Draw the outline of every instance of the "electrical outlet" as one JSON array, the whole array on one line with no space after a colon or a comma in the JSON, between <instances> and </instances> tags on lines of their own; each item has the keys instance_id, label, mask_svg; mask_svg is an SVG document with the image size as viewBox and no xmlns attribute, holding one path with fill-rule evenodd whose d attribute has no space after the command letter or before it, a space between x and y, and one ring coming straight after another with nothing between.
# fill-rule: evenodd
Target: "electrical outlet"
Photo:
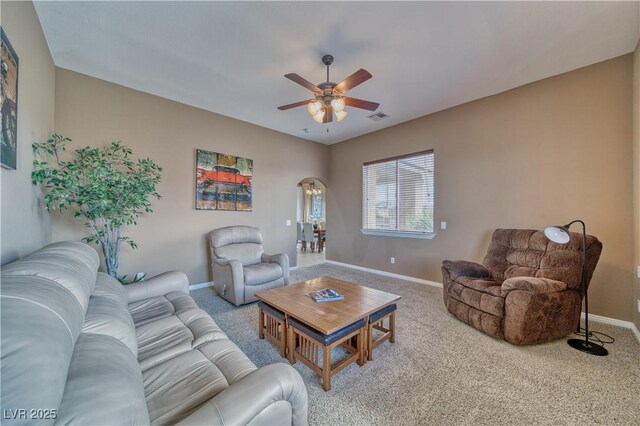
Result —
<instances>
[{"instance_id":1,"label":"electrical outlet","mask_svg":"<svg viewBox=\"0 0 640 426\"><path fill-rule=\"evenodd\" d=\"M391 264L395 264L395 257L390 257L390 262Z\"/></svg>"},{"instance_id":2,"label":"electrical outlet","mask_svg":"<svg viewBox=\"0 0 640 426\"><path fill-rule=\"evenodd\" d=\"M637 278L640 278L640 265L638 265L637 264L636 269Z\"/></svg>"},{"instance_id":3,"label":"electrical outlet","mask_svg":"<svg viewBox=\"0 0 640 426\"><path fill-rule=\"evenodd\" d=\"M285 223L287 227L288 226L291 226L291 220L287 219Z\"/></svg>"},{"instance_id":4,"label":"electrical outlet","mask_svg":"<svg viewBox=\"0 0 640 426\"><path fill-rule=\"evenodd\" d=\"M640 299L637 299L637 305L638 303L637 309L639 313L640 311Z\"/></svg>"},{"instance_id":5,"label":"electrical outlet","mask_svg":"<svg viewBox=\"0 0 640 426\"><path fill-rule=\"evenodd\" d=\"M440 226L441 226L441 229L446 229L447 227L447 222L443 221Z\"/></svg>"}]
</instances>

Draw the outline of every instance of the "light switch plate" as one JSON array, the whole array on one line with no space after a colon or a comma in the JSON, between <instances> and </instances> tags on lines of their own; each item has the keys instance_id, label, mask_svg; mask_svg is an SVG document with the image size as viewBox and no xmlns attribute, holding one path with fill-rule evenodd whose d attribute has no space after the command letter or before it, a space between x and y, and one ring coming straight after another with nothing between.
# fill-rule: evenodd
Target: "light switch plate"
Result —
<instances>
[{"instance_id":1,"label":"light switch plate","mask_svg":"<svg viewBox=\"0 0 640 426\"><path fill-rule=\"evenodd\" d=\"M287 219L285 223L287 227L288 226L291 226L291 220Z\"/></svg>"},{"instance_id":2,"label":"light switch plate","mask_svg":"<svg viewBox=\"0 0 640 426\"><path fill-rule=\"evenodd\" d=\"M447 227L447 222L443 221L440 226L441 226L441 229L446 229Z\"/></svg>"}]
</instances>

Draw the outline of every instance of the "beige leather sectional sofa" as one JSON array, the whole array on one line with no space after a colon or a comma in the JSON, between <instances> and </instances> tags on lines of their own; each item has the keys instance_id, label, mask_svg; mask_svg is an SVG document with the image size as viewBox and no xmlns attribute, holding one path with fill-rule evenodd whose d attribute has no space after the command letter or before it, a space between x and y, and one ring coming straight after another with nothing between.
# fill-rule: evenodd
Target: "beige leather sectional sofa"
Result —
<instances>
[{"instance_id":1,"label":"beige leather sectional sofa","mask_svg":"<svg viewBox=\"0 0 640 426\"><path fill-rule=\"evenodd\" d=\"M98 272L99 256L90 246L75 242L62 242L52 244L2 268L1 299L1 382L3 423L76 424L228 424L305 424L307 420L307 393L300 375L288 364L276 364L257 368L188 294L188 281L183 273L169 272L141 283L123 286L106 274Z\"/></svg>"}]
</instances>

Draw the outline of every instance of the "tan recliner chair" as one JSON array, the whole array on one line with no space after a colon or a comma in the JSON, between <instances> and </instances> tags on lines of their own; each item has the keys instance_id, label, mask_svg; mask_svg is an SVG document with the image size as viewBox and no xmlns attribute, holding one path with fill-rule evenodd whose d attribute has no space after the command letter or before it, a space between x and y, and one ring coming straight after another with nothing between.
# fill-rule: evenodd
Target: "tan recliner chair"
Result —
<instances>
[{"instance_id":1,"label":"tan recliner chair","mask_svg":"<svg viewBox=\"0 0 640 426\"><path fill-rule=\"evenodd\" d=\"M493 337L518 345L542 343L561 338L575 331L580 318L582 294L581 289L582 259L581 234L572 233L568 244L557 244L547 239L543 232L534 230L498 229L494 233L482 265L466 261L444 261L442 265L444 302L448 311L462 321ZM602 243L594 236L586 235L586 259L587 287L602 251Z\"/></svg>"},{"instance_id":2,"label":"tan recliner chair","mask_svg":"<svg viewBox=\"0 0 640 426\"><path fill-rule=\"evenodd\" d=\"M272 255L265 255L262 246L263 241L261 233L258 228L246 226L231 226L214 230L209 233L209 237L214 285L218 295L237 306L256 301L255 294L262 291L283 286L289 284L289 260L287 255L283 253Z\"/></svg>"}]
</instances>

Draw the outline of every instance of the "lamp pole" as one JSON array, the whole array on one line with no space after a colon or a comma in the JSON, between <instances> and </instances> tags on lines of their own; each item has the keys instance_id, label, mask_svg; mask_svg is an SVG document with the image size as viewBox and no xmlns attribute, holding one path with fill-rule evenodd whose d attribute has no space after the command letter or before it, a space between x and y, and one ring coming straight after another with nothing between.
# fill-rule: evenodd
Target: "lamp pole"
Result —
<instances>
[{"instance_id":1,"label":"lamp pole","mask_svg":"<svg viewBox=\"0 0 640 426\"><path fill-rule=\"evenodd\" d=\"M589 341L590 333L589 329L588 308L587 270L586 245L586 224L581 220L577 219L563 226L555 227L565 232L569 238L563 241L554 241L554 239L549 238L556 243L566 243L570 241L570 234L569 227L575 223L580 223L582 226L582 263L581 286L582 293L584 297L585 309L585 339L569 339L567 343L573 348L593 355L602 356L608 355L608 351L602 346ZM579 317L577 327L577 332L580 332L580 319Z\"/></svg>"}]
</instances>

